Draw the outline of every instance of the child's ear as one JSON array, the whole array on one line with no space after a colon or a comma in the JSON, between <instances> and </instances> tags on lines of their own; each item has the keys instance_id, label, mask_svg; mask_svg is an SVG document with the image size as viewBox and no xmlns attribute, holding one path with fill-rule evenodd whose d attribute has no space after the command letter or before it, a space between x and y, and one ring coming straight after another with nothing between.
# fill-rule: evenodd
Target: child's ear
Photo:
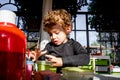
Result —
<instances>
[{"instance_id":1,"label":"child's ear","mask_svg":"<svg viewBox=\"0 0 120 80\"><path fill-rule=\"evenodd\" d=\"M69 34L71 31L71 26L68 26L66 29L67 34Z\"/></svg>"}]
</instances>

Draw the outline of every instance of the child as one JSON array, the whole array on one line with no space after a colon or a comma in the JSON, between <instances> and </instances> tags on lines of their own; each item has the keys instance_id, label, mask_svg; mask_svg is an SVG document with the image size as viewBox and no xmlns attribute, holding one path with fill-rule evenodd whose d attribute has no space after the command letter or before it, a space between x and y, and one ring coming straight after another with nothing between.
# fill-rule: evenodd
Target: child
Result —
<instances>
[{"instance_id":1,"label":"child","mask_svg":"<svg viewBox=\"0 0 120 80\"><path fill-rule=\"evenodd\" d=\"M68 36L72 29L71 15L65 10L63 9L61 9L57 10L49 11L47 15L44 17L43 22L43 29L49 34L51 41L52 42L49 42L46 46L44 50L45 50L47 51L39 52L38 50L34 51L31 52L31 56L35 62L39 57L45 56L47 61L51 63L51 66L53 66L57 67L57 73L61 73L61 69L64 67L71 66L80 66L87 65L89 63L90 57L88 52L87 54L87 52L81 45L81 44L74 40L69 38Z\"/></svg>"}]
</instances>

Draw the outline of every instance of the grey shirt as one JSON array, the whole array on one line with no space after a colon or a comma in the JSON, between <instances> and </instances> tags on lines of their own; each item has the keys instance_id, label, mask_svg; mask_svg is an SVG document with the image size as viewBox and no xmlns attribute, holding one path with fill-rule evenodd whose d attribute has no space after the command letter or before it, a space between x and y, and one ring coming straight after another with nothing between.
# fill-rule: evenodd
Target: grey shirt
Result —
<instances>
[{"instance_id":1,"label":"grey shirt","mask_svg":"<svg viewBox=\"0 0 120 80\"><path fill-rule=\"evenodd\" d=\"M89 53L87 53L86 49L83 48L80 43L72 39L69 39L66 43L59 45L55 45L51 42L50 42L46 45L45 50L47 50L49 54L53 55L57 57L61 57L63 62L63 66L62 67L58 67L57 69L57 73L60 73L61 68L69 66L69 67L72 66L80 66L87 65L89 62L90 58Z\"/></svg>"}]
</instances>

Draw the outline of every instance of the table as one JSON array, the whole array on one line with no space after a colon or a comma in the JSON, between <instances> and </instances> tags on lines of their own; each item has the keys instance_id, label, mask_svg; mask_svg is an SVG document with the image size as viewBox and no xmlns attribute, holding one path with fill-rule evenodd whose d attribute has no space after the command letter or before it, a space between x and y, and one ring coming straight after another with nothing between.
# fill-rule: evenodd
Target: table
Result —
<instances>
[{"instance_id":1,"label":"table","mask_svg":"<svg viewBox=\"0 0 120 80\"><path fill-rule=\"evenodd\" d=\"M111 74L94 74L93 80L120 80L120 74L115 74L117 75Z\"/></svg>"},{"instance_id":2,"label":"table","mask_svg":"<svg viewBox=\"0 0 120 80\"><path fill-rule=\"evenodd\" d=\"M54 73L52 73L48 71L42 71L42 73L38 72L36 72L34 76L33 75L31 80L66 80L66 79L62 77L62 75ZM94 74L93 79L94 80L120 80L120 74ZM49 78L48 76L44 77L46 76L44 75L49 75ZM44 79L42 79L43 76Z\"/></svg>"}]
</instances>

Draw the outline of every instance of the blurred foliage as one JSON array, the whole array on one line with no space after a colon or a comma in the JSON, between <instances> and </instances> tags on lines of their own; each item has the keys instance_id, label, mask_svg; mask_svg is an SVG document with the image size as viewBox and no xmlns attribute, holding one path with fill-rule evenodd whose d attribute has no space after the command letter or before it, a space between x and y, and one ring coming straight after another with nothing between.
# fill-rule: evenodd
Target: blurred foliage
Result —
<instances>
[{"instance_id":1,"label":"blurred foliage","mask_svg":"<svg viewBox=\"0 0 120 80\"><path fill-rule=\"evenodd\" d=\"M41 21L42 17L42 1L44 0L27 1L29 0L15 0L15 2L20 8L18 11L18 16L22 16L23 23L24 27L24 29L28 30L32 30L32 31L36 30L39 31Z\"/></svg>"},{"instance_id":2,"label":"blurred foliage","mask_svg":"<svg viewBox=\"0 0 120 80\"><path fill-rule=\"evenodd\" d=\"M89 23L91 27L91 28L95 28L97 32L98 31L118 31L120 26L120 11L119 6L120 8L119 1L117 0L114 1L110 0L90 0L91 2L89 5L88 11L93 13L94 15L91 17L89 17Z\"/></svg>"},{"instance_id":3,"label":"blurred foliage","mask_svg":"<svg viewBox=\"0 0 120 80\"><path fill-rule=\"evenodd\" d=\"M53 9L65 9L70 13L71 13L72 16L76 17L77 10L80 10L82 6L84 6L88 5L87 0L53 0Z\"/></svg>"}]
</instances>

